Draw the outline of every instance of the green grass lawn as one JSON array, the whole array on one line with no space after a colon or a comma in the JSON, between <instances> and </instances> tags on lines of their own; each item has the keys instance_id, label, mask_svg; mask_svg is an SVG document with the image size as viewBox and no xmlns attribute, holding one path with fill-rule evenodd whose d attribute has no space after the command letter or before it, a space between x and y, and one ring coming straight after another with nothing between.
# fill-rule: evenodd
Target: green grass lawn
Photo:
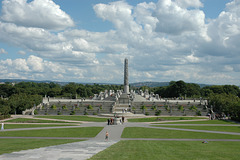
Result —
<instances>
[{"instance_id":1,"label":"green grass lawn","mask_svg":"<svg viewBox=\"0 0 240 160\"><path fill-rule=\"evenodd\" d=\"M12 119L4 122L20 123L71 123L69 122L58 121L50 120L46 120L42 119L44 120L38 119L24 118L15 118L17 119Z\"/></svg>"},{"instance_id":2,"label":"green grass lawn","mask_svg":"<svg viewBox=\"0 0 240 160\"><path fill-rule=\"evenodd\" d=\"M203 130L216 131L231 132L235 132L240 133L240 126L176 126L172 125L168 126L162 125L154 125L152 126L160 127L164 127L177 128L190 129Z\"/></svg>"},{"instance_id":3,"label":"green grass lawn","mask_svg":"<svg viewBox=\"0 0 240 160\"><path fill-rule=\"evenodd\" d=\"M71 123L73 124L6 124L4 125L4 129L8 129L23 128L29 128L44 127L49 127L64 126L75 126L80 124L75 124Z\"/></svg>"},{"instance_id":4,"label":"green grass lawn","mask_svg":"<svg viewBox=\"0 0 240 160\"><path fill-rule=\"evenodd\" d=\"M97 160L101 159L110 160L165 160L212 160L238 160L240 156L240 142L211 142L204 144L198 141L191 142L187 141L188 142L182 141L125 141L121 141L115 144L103 151L93 156L90 160Z\"/></svg>"},{"instance_id":5,"label":"green grass lawn","mask_svg":"<svg viewBox=\"0 0 240 160\"><path fill-rule=\"evenodd\" d=\"M104 128L102 127L84 127L82 128L75 128L57 129L49 129L31 130L12 131L8 131L0 132L0 136L3 137L3 136L10 137L94 137Z\"/></svg>"},{"instance_id":6,"label":"green grass lawn","mask_svg":"<svg viewBox=\"0 0 240 160\"><path fill-rule=\"evenodd\" d=\"M49 146L62 144L76 142L82 140L70 140L66 139L62 140L56 139L0 139L0 154L9 153L22 150L32 149L36 148L45 147Z\"/></svg>"},{"instance_id":7,"label":"green grass lawn","mask_svg":"<svg viewBox=\"0 0 240 160\"><path fill-rule=\"evenodd\" d=\"M122 138L166 138L189 139L240 139L240 136L236 135L219 134L211 133L192 132L190 131L183 131L169 130L152 128L134 127L128 127L126 128L125 128L122 134Z\"/></svg>"},{"instance_id":8,"label":"green grass lawn","mask_svg":"<svg viewBox=\"0 0 240 160\"><path fill-rule=\"evenodd\" d=\"M231 122L233 121L221 120L208 120L204 121L190 121L178 122L180 121L176 122L170 122L158 123L154 123L157 124L238 124L240 123Z\"/></svg>"},{"instance_id":9,"label":"green grass lawn","mask_svg":"<svg viewBox=\"0 0 240 160\"><path fill-rule=\"evenodd\" d=\"M208 119L204 117L150 117L148 118L142 118L128 119L128 122L155 122L159 121L172 120L191 120L204 119Z\"/></svg>"},{"instance_id":10,"label":"green grass lawn","mask_svg":"<svg viewBox=\"0 0 240 160\"><path fill-rule=\"evenodd\" d=\"M107 120L107 118L99 118L95 117L81 116L73 116L75 115L68 116L64 116L60 115L58 116L34 116L37 118L41 118L56 119L67 120L80 121L84 121L99 122L106 122Z\"/></svg>"}]
</instances>

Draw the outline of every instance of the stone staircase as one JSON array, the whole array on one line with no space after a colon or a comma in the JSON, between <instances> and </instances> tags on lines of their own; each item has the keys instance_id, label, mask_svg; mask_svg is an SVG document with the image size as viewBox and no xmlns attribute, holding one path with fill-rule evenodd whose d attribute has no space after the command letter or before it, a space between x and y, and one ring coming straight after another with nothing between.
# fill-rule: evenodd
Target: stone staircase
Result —
<instances>
[{"instance_id":1,"label":"stone staircase","mask_svg":"<svg viewBox=\"0 0 240 160\"><path fill-rule=\"evenodd\" d=\"M129 104L116 104L113 106L112 113L119 113L117 114L122 113L128 112L129 106Z\"/></svg>"}]
</instances>

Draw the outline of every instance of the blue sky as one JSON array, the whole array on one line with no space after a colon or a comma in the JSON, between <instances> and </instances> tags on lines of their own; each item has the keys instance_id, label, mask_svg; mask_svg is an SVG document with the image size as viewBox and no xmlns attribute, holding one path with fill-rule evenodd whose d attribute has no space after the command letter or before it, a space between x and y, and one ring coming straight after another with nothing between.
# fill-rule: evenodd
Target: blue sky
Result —
<instances>
[{"instance_id":1,"label":"blue sky","mask_svg":"<svg viewBox=\"0 0 240 160\"><path fill-rule=\"evenodd\" d=\"M240 69L240 47L238 43L240 39L240 0L163 0L159 1L141 0L134 1L130 0L119 1L109 0L90 0L84 1L72 0L2 0L0 6L0 79L21 79L44 80L105 83L123 83L123 62L125 57L129 59L129 76L130 83L144 81L159 81L157 82L183 80L187 82L213 84L232 84L239 85Z\"/></svg>"}]
</instances>

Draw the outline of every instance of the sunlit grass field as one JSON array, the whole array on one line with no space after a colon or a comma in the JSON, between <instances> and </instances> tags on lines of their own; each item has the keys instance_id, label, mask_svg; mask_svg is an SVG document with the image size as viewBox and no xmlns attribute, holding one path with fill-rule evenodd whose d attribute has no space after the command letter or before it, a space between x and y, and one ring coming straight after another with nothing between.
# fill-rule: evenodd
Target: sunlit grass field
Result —
<instances>
[{"instance_id":1,"label":"sunlit grass field","mask_svg":"<svg viewBox=\"0 0 240 160\"><path fill-rule=\"evenodd\" d=\"M120 142L93 156L90 160L98 160L102 159L107 160L162 160L239 160L240 154L239 149L240 151L240 142L209 142L206 144L204 144L199 141L120 141Z\"/></svg>"}]
</instances>

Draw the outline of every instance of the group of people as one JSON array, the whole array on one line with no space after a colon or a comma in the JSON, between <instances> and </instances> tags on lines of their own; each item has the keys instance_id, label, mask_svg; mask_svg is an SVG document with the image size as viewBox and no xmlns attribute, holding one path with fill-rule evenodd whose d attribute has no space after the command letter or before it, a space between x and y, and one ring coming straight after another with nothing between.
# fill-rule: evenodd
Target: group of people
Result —
<instances>
[{"instance_id":1,"label":"group of people","mask_svg":"<svg viewBox=\"0 0 240 160\"><path fill-rule=\"evenodd\" d=\"M116 119L110 118L107 120L107 124L110 125L114 125L114 120ZM120 123L123 124L124 123L125 117L123 115L121 119L120 118ZM117 118L119 118L118 116Z\"/></svg>"}]
</instances>

